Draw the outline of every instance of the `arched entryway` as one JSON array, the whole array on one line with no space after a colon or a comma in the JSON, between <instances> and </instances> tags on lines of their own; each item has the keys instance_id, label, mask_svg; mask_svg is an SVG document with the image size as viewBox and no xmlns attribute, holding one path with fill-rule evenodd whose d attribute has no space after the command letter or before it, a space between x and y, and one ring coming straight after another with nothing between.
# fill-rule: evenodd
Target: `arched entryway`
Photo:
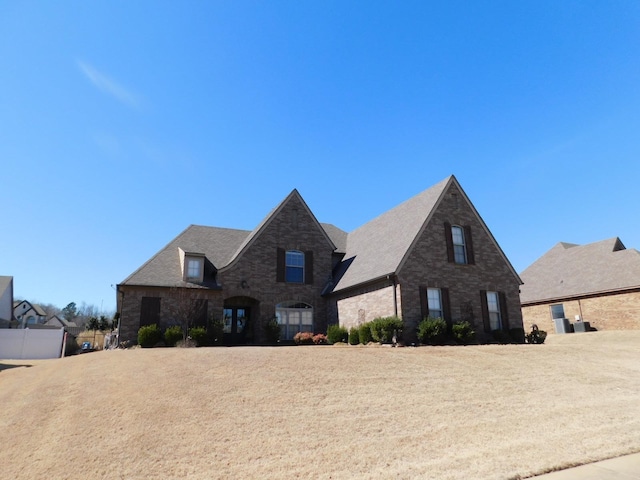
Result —
<instances>
[{"instance_id":1,"label":"arched entryway","mask_svg":"<svg viewBox=\"0 0 640 480\"><path fill-rule=\"evenodd\" d=\"M307 303L294 301L279 303L276 307L276 317L281 329L281 338L285 340L292 340L296 333L303 331L314 332L313 319L313 307Z\"/></svg>"},{"instance_id":2,"label":"arched entryway","mask_svg":"<svg viewBox=\"0 0 640 480\"><path fill-rule=\"evenodd\" d=\"M238 296L225 299L223 310L223 343L226 345L239 345L248 343L252 343L254 339L256 320L259 316L259 301L250 297Z\"/></svg>"}]
</instances>

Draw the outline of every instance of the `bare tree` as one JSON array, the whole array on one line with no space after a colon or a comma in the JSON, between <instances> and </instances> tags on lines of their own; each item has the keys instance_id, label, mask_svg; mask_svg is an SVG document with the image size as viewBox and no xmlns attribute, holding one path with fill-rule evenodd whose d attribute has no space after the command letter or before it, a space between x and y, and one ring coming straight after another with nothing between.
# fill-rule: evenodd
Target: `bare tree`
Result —
<instances>
[{"instance_id":1,"label":"bare tree","mask_svg":"<svg viewBox=\"0 0 640 480\"><path fill-rule=\"evenodd\" d=\"M167 310L173 323L181 326L183 333L183 340L186 342L188 335L189 329L202 319L204 321L202 326L206 328L207 302L204 289L186 288L183 283L171 287L169 295L166 298Z\"/></svg>"}]
</instances>

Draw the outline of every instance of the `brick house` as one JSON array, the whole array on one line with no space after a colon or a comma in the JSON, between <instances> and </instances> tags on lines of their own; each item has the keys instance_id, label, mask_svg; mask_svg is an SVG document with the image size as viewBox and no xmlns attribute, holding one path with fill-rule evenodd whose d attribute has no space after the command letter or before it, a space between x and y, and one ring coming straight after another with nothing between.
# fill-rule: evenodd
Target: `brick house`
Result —
<instances>
[{"instance_id":1,"label":"brick house","mask_svg":"<svg viewBox=\"0 0 640 480\"><path fill-rule=\"evenodd\" d=\"M566 318L571 322L579 321L589 322L590 326L599 330L611 330L640 329L640 252L635 249L626 249L618 237L585 245L579 245L561 242L557 244L521 273L521 277L524 282L521 295L522 311L525 325L537 324L541 329L555 333L556 319Z\"/></svg>"},{"instance_id":2,"label":"brick house","mask_svg":"<svg viewBox=\"0 0 640 480\"><path fill-rule=\"evenodd\" d=\"M194 324L204 325L211 316L223 319L226 344L259 342L264 341L263 324L276 317L282 327L282 339L290 339L299 331L325 332L328 324L339 323L348 328L381 316L397 315L404 320L404 340L415 341L415 327L427 315L443 317L449 322L469 319L479 332L522 327L519 294L520 279L454 176L446 179L350 233L345 232L330 224L319 223L296 189L292 192L252 231L191 225L118 286L118 307L121 314L120 333L121 340L133 340L140 326L156 323L166 327L181 315L192 315Z\"/></svg>"}]
</instances>

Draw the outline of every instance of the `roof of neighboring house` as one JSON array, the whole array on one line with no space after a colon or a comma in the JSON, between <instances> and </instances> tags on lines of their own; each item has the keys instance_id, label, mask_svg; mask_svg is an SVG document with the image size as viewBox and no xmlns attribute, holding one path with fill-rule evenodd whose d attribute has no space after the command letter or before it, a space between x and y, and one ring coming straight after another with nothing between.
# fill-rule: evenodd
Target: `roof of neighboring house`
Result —
<instances>
[{"instance_id":1,"label":"roof of neighboring house","mask_svg":"<svg viewBox=\"0 0 640 480\"><path fill-rule=\"evenodd\" d=\"M0 276L0 294L6 290L11 285L13 281L13 277L11 276Z\"/></svg>"},{"instance_id":2,"label":"roof of neighboring house","mask_svg":"<svg viewBox=\"0 0 640 480\"><path fill-rule=\"evenodd\" d=\"M77 327L77 324L74 322L70 322L56 315L53 315L46 323L45 321L45 325L56 325L66 327Z\"/></svg>"},{"instance_id":3,"label":"roof of neighboring house","mask_svg":"<svg viewBox=\"0 0 640 480\"><path fill-rule=\"evenodd\" d=\"M39 316L44 316L45 318L47 314L46 312L40 305L36 304L34 304L26 300L18 300L13 302L13 307L14 309L23 303L27 304L30 308L28 309L33 309L35 313Z\"/></svg>"},{"instance_id":4,"label":"roof of neighboring house","mask_svg":"<svg viewBox=\"0 0 640 480\"><path fill-rule=\"evenodd\" d=\"M520 274L524 283L521 287L521 300L522 304L557 300L567 298L613 292L636 288L640 288L640 252L635 249L626 249L620 239L618 237L584 245L579 245L562 242L558 243Z\"/></svg>"}]
</instances>

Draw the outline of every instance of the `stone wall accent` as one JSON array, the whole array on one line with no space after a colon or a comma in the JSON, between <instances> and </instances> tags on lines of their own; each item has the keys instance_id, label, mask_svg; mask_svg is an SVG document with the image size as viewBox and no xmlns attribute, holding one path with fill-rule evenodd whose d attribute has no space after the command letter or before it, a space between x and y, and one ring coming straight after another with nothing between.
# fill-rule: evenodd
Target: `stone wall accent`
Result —
<instances>
[{"instance_id":1,"label":"stone wall accent","mask_svg":"<svg viewBox=\"0 0 640 480\"><path fill-rule=\"evenodd\" d=\"M394 289L393 285L388 285L388 281L383 283L358 289L349 296L345 296L337 300L338 316L340 325L348 329L352 328L373 320L378 317L387 317L395 315L394 294ZM399 287L396 287L396 298L398 313L401 311Z\"/></svg>"}]
</instances>

